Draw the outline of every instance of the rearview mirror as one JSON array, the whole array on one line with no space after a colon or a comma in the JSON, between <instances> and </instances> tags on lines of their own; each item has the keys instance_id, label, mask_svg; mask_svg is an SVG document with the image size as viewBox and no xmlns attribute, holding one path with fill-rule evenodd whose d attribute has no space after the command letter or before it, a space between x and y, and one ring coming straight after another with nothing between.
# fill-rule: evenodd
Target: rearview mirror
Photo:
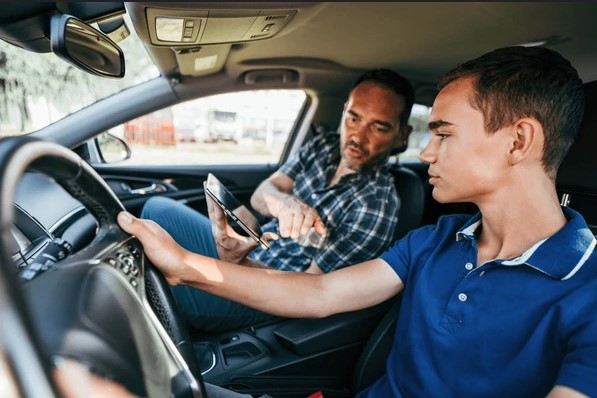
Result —
<instances>
[{"instance_id":1,"label":"rearview mirror","mask_svg":"<svg viewBox=\"0 0 597 398\"><path fill-rule=\"evenodd\" d=\"M125 72L124 54L121 49L110 39L106 35L73 16L68 15L52 16L51 23L51 49L56 55L75 66L89 73L105 77L123 78Z\"/></svg>"}]
</instances>

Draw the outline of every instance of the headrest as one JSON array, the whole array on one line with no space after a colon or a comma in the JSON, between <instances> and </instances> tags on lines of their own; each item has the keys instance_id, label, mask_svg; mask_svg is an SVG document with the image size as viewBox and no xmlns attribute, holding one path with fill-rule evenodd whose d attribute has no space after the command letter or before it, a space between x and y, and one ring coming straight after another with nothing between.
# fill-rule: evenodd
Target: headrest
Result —
<instances>
[{"instance_id":1,"label":"headrest","mask_svg":"<svg viewBox=\"0 0 597 398\"><path fill-rule=\"evenodd\" d=\"M556 181L556 185L559 190L566 193L572 193L591 195L597 195L597 81L595 81L584 84L585 94L585 109L583 121L580 128L580 133L577 140L573 145L560 167Z\"/></svg>"},{"instance_id":2,"label":"headrest","mask_svg":"<svg viewBox=\"0 0 597 398\"><path fill-rule=\"evenodd\" d=\"M408 147L408 143L405 143L401 145L402 146L392 148L390 155L392 156L397 155L405 151Z\"/></svg>"}]
</instances>

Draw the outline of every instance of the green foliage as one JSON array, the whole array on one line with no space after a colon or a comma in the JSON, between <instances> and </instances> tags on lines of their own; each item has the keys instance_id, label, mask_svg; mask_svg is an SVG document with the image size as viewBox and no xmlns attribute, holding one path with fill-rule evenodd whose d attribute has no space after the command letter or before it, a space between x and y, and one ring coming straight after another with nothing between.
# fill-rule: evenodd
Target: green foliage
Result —
<instances>
[{"instance_id":1,"label":"green foliage","mask_svg":"<svg viewBox=\"0 0 597 398\"><path fill-rule=\"evenodd\" d=\"M156 69L136 35L131 35L120 44L125 54L126 74L123 79L102 78L82 71L57 57L53 53L41 54L29 52L0 40L0 131L7 129L28 132L31 127L31 118L35 111L32 107L32 103L41 103L50 104L60 115L65 115L97 101L147 78L157 76Z\"/></svg>"}]
</instances>

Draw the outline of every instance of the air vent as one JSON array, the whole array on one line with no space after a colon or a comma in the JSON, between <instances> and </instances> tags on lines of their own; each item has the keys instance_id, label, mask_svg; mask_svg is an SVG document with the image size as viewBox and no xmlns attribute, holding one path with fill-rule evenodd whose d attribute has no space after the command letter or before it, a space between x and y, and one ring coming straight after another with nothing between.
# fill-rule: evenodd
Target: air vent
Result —
<instances>
[{"instance_id":1,"label":"air vent","mask_svg":"<svg viewBox=\"0 0 597 398\"><path fill-rule=\"evenodd\" d=\"M276 20L284 19L288 16L284 15L279 15L277 16L267 16L265 19L265 21L269 21Z\"/></svg>"},{"instance_id":2,"label":"air vent","mask_svg":"<svg viewBox=\"0 0 597 398\"><path fill-rule=\"evenodd\" d=\"M267 33L266 34L262 34L252 35L251 34L250 39L256 39L260 38L267 37L271 34Z\"/></svg>"}]
</instances>

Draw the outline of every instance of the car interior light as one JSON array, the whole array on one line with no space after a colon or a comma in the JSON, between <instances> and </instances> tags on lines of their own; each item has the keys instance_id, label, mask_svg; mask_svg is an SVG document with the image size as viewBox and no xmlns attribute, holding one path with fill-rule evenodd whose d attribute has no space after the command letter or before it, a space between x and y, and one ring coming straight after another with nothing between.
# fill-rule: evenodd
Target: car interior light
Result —
<instances>
[{"instance_id":1,"label":"car interior light","mask_svg":"<svg viewBox=\"0 0 597 398\"><path fill-rule=\"evenodd\" d=\"M518 46L531 47L549 46L555 44L565 42L571 40L571 37L557 35L553 35L548 37L529 41L527 42L517 44Z\"/></svg>"},{"instance_id":2,"label":"car interior light","mask_svg":"<svg viewBox=\"0 0 597 398\"><path fill-rule=\"evenodd\" d=\"M156 17L156 32L158 39L163 41L178 42L182 41L184 25L184 18L174 18Z\"/></svg>"}]
</instances>

